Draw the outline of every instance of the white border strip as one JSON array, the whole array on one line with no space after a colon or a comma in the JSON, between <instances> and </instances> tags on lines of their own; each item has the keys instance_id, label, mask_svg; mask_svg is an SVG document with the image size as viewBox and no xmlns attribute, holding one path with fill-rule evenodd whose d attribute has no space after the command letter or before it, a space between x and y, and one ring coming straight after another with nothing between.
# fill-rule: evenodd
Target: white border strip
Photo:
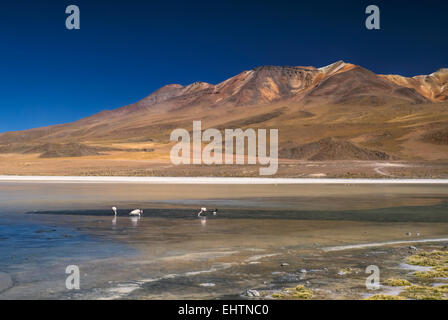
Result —
<instances>
[{"instance_id":1,"label":"white border strip","mask_svg":"<svg viewBox=\"0 0 448 320\"><path fill-rule=\"evenodd\" d=\"M31 182L64 183L136 183L159 184L262 184L266 185L281 184L448 184L448 179L342 179L320 178L253 178L215 177L137 177L115 176L24 176L0 175L0 182Z\"/></svg>"}]
</instances>

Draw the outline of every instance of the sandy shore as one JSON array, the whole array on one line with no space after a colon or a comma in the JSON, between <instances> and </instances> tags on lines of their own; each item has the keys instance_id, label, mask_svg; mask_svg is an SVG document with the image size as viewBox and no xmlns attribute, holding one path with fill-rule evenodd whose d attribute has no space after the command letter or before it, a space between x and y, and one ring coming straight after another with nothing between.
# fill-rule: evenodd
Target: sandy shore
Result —
<instances>
[{"instance_id":1,"label":"sandy shore","mask_svg":"<svg viewBox=\"0 0 448 320\"><path fill-rule=\"evenodd\" d=\"M1 175L0 181L38 182L77 183L137 183L160 184L263 184L267 185L272 184L448 184L448 179L361 179L315 178L251 178L219 177L137 177L115 176L25 176Z\"/></svg>"},{"instance_id":2,"label":"sandy shore","mask_svg":"<svg viewBox=\"0 0 448 320\"><path fill-rule=\"evenodd\" d=\"M323 251L338 251L354 249L360 249L376 247L382 247L390 245L403 245L408 244L425 243L448 242L448 238L441 238L439 239L427 239L415 240L417 239L412 240L394 241L373 243L361 244L360 244L341 246L337 246L333 247L323 248Z\"/></svg>"}]
</instances>

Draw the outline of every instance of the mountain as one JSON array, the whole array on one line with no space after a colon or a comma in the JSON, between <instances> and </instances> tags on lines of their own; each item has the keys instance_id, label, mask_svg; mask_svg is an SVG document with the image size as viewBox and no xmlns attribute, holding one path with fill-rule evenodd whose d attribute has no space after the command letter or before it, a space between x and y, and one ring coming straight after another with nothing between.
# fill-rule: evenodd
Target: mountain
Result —
<instances>
[{"instance_id":1,"label":"mountain","mask_svg":"<svg viewBox=\"0 0 448 320\"><path fill-rule=\"evenodd\" d=\"M443 68L429 75L422 75L409 78L398 75L382 75L383 78L396 84L402 87L413 89L433 102L444 101L448 100L448 68Z\"/></svg>"},{"instance_id":2,"label":"mountain","mask_svg":"<svg viewBox=\"0 0 448 320\"><path fill-rule=\"evenodd\" d=\"M280 157L285 158L297 159L314 161L331 160L389 160L390 156L383 152L377 151L373 151L363 148L358 147L352 143L345 141L341 141L331 138L326 138L318 141L309 143L302 145L296 145L293 143L285 143L280 150Z\"/></svg>"},{"instance_id":3,"label":"mountain","mask_svg":"<svg viewBox=\"0 0 448 320\"><path fill-rule=\"evenodd\" d=\"M21 131L0 134L0 154L31 154L33 150L39 157L103 157L108 154L120 154L121 159L142 153L141 158L149 157L148 150L154 151L151 157L166 160L169 153L169 133L176 128L185 128L191 130L193 120L202 120L204 128L279 128L279 134L281 155L288 159L327 160L378 160L395 159L418 160L448 160L448 69L441 69L429 75L410 77L395 75L378 75L360 66L340 61L321 68L311 67L264 66L243 72L216 85L203 82L198 82L185 86L174 84L164 86L138 102L113 110L106 110L75 122Z\"/></svg>"}]
</instances>

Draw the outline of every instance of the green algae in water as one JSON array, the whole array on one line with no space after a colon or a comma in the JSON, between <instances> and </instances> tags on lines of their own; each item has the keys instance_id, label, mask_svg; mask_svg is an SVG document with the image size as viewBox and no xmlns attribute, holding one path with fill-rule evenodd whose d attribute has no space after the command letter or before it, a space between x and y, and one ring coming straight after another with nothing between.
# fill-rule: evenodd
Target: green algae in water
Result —
<instances>
[{"instance_id":1,"label":"green algae in water","mask_svg":"<svg viewBox=\"0 0 448 320\"><path fill-rule=\"evenodd\" d=\"M417 271L413 274L420 280L431 280L437 278L448 278L448 267L435 267L434 270L424 271Z\"/></svg>"},{"instance_id":2,"label":"green algae in water","mask_svg":"<svg viewBox=\"0 0 448 320\"><path fill-rule=\"evenodd\" d=\"M411 256L406 259L407 263L413 265L425 266L434 267L439 267L446 266L448 263L448 251L440 251L434 250L436 251L426 252L422 252Z\"/></svg>"},{"instance_id":3,"label":"green algae in water","mask_svg":"<svg viewBox=\"0 0 448 320\"><path fill-rule=\"evenodd\" d=\"M410 286L411 284L408 280L404 279L399 279L389 278L391 279L387 279L384 283L385 285L390 286L398 287L405 286Z\"/></svg>"},{"instance_id":4,"label":"green algae in water","mask_svg":"<svg viewBox=\"0 0 448 320\"><path fill-rule=\"evenodd\" d=\"M431 286L411 284L412 283L405 279L399 279L389 278L384 283L385 285L394 286L399 286L404 287L402 292L398 295L377 294L367 298L364 300L403 300L407 299L420 300L448 300L448 285ZM414 275L419 282L423 282L437 278L444 278L448 277L448 251L435 250L430 252L423 252L410 256L406 259L407 263L420 266L431 267L431 270L425 271L416 271Z\"/></svg>"},{"instance_id":5,"label":"green algae in water","mask_svg":"<svg viewBox=\"0 0 448 320\"><path fill-rule=\"evenodd\" d=\"M406 298L402 296L391 295L381 294L377 294L370 297L363 299L366 300L406 300Z\"/></svg>"},{"instance_id":6,"label":"green algae in water","mask_svg":"<svg viewBox=\"0 0 448 320\"><path fill-rule=\"evenodd\" d=\"M280 293L274 293L271 297L278 299L308 299L312 298L313 294L311 290L306 288L302 285L299 285L294 288L288 288L284 289L284 291Z\"/></svg>"},{"instance_id":7,"label":"green algae in water","mask_svg":"<svg viewBox=\"0 0 448 320\"><path fill-rule=\"evenodd\" d=\"M440 251L422 252L411 256L407 258L407 262L410 264L422 266L432 267L432 270L424 271L417 271L413 274L417 279L422 281L435 279L436 278L448 278L448 251L442 251L438 250Z\"/></svg>"},{"instance_id":8,"label":"green algae in water","mask_svg":"<svg viewBox=\"0 0 448 320\"><path fill-rule=\"evenodd\" d=\"M448 285L437 286L435 287L417 285L413 285L408 287L404 288L403 292L400 293L400 295L410 299L421 300L448 300Z\"/></svg>"}]
</instances>

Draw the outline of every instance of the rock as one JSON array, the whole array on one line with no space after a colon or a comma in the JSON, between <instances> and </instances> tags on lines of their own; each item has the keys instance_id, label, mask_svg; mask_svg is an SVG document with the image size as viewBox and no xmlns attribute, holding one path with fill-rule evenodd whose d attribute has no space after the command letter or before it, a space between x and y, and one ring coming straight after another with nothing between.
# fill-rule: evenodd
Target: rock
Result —
<instances>
[{"instance_id":1,"label":"rock","mask_svg":"<svg viewBox=\"0 0 448 320\"><path fill-rule=\"evenodd\" d=\"M300 272L303 273L307 273L306 269L301 269Z\"/></svg>"},{"instance_id":2,"label":"rock","mask_svg":"<svg viewBox=\"0 0 448 320\"><path fill-rule=\"evenodd\" d=\"M417 231L416 236L420 236L420 233L418 232Z\"/></svg>"},{"instance_id":3,"label":"rock","mask_svg":"<svg viewBox=\"0 0 448 320\"><path fill-rule=\"evenodd\" d=\"M216 285L213 283L202 283L198 285L201 285L199 286L206 287L213 287Z\"/></svg>"},{"instance_id":4,"label":"rock","mask_svg":"<svg viewBox=\"0 0 448 320\"><path fill-rule=\"evenodd\" d=\"M341 276L344 276L345 275L354 273L355 270L351 269L353 268L347 267L342 269L341 269L337 274Z\"/></svg>"},{"instance_id":5,"label":"rock","mask_svg":"<svg viewBox=\"0 0 448 320\"><path fill-rule=\"evenodd\" d=\"M281 263L281 265L282 267L287 266L289 266L289 264L287 263Z\"/></svg>"},{"instance_id":6,"label":"rock","mask_svg":"<svg viewBox=\"0 0 448 320\"><path fill-rule=\"evenodd\" d=\"M287 273L282 275L275 281L289 283L294 282L298 282L304 279L306 276L305 274L291 273Z\"/></svg>"},{"instance_id":7,"label":"rock","mask_svg":"<svg viewBox=\"0 0 448 320\"><path fill-rule=\"evenodd\" d=\"M9 274L2 272L0 272L0 292L3 291L4 291L12 287L13 286L13 282L11 277Z\"/></svg>"},{"instance_id":8,"label":"rock","mask_svg":"<svg viewBox=\"0 0 448 320\"><path fill-rule=\"evenodd\" d=\"M406 234L407 236L411 236L413 234L411 232L407 232Z\"/></svg>"},{"instance_id":9,"label":"rock","mask_svg":"<svg viewBox=\"0 0 448 320\"><path fill-rule=\"evenodd\" d=\"M251 290L247 290L245 294L246 296L251 297L260 297L260 293L256 290L250 289Z\"/></svg>"}]
</instances>

